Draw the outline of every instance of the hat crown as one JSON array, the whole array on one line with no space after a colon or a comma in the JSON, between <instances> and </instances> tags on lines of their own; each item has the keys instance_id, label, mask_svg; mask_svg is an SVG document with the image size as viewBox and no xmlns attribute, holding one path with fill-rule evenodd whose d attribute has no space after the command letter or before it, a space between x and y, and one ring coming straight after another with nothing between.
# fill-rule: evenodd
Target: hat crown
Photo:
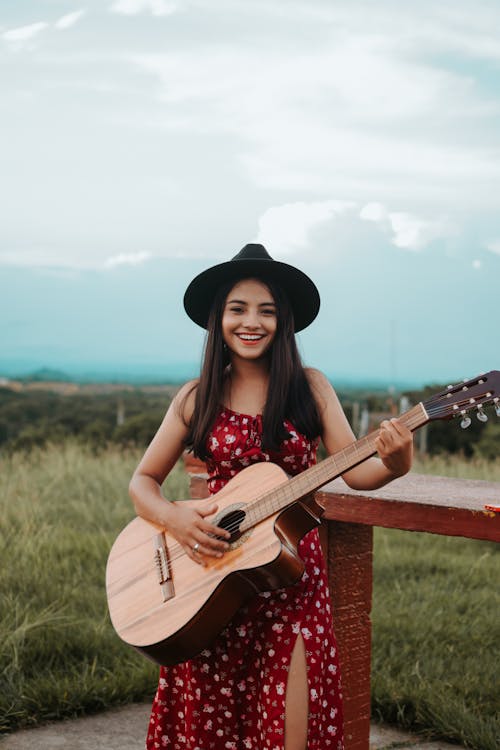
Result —
<instances>
[{"instance_id":1,"label":"hat crown","mask_svg":"<svg viewBox=\"0 0 500 750\"><path fill-rule=\"evenodd\" d=\"M250 243L244 246L230 261L249 260L261 260L274 261L262 244Z\"/></svg>"}]
</instances>

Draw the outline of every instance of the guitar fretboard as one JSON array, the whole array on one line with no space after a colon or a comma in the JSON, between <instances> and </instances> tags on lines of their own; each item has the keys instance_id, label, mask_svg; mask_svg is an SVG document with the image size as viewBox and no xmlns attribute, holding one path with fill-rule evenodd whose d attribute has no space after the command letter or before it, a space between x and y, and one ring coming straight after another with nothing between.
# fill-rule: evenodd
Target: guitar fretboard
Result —
<instances>
[{"instance_id":1,"label":"guitar fretboard","mask_svg":"<svg viewBox=\"0 0 500 750\"><path fill-rule=\"evenodd\" d=\"M376 454L375 442L378 436L378 430L352 443L314 466L295 476L281 485L257 498L245 508L246 516L240 527L240 532L252 528L266 518L285 509L298 500L315 491L330 481L372 456ZM399 417L400 421L412 432L430 420L422 403L420 403Z\"/></svg>"}]
</instances>

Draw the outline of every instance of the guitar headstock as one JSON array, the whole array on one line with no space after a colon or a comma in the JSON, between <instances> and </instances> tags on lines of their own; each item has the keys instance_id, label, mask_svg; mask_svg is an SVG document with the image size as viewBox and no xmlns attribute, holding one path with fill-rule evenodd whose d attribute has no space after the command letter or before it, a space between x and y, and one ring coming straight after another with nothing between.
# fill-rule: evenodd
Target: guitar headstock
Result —
<instances>
[{"instance_id":1,"label":"guitar headstock","mask_svg":"<svg viewBox=\"0 0 500 750\"><path fill-rule=\"evenodd\" d=\"M422 403L430 420L449 419L459 416L463 417L464 427L470 425L470 418L466 416L467 412L477 409L477 416L480 421L487 421L488 417L483 411L483 407L489 404L494 404L496 414L500 417L500 371L491 371L477 377L452 386L434 395Z\"/></svg>"}]
</instances>

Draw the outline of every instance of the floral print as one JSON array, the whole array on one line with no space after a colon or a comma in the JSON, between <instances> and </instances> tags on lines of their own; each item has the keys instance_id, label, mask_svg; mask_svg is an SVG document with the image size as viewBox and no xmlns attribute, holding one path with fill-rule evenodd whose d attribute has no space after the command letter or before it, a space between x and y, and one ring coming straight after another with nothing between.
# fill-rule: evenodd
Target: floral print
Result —
<instances>
[{"instance_id":1,"label":"floral print","mask_svg":"<svg viewBox=\"0 0 500 750\"><path fill-rule=\"evenodd\" d=\"M305 563L305 571L300 581L292 586L258 594L241 608L212 644L192 660L167 668L161 667L158 689L154 700L146 744L147 750L166 748L170 750L283 750L286 688L291 655L299 632L303 638L306 652L309 695L308 750L343 750L341 687L336 644L334 638L326 571L317 528L300 540L298 551ZM315 463L317 443L298 433L290 422L284 422L290 435L278 453L262 451L262 419L224 409L218 415L208 442L210 457L208 464L210 492L217 492L241 469L256 461L271 461L280 465L289 475L297 474Z\"/></svg>"},{"instance_id":2,"label":"floral print","mask_svg":"<svg viewBox=\"0 0 500 750\"><path fill-rule=\"evenodd\" d=\"M311 440L299 434L287 419L284 423L290 437L284 441L279 452L262 450L262 416L258 415L254 417L232 411L226 407L219 413L208 441L210 456L207 462L209 477L208 484L210 492L214 493L218 491L243 468L260 461L270 461L279 465L290 475L297 474L315 463L318 440Z\"/></svg>"}]
</instances>

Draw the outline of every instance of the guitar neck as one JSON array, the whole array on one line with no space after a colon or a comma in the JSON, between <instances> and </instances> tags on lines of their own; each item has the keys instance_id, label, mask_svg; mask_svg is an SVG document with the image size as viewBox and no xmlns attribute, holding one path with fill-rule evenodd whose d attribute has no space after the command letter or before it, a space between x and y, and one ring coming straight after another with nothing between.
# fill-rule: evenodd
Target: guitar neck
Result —
<instances>
[{"instance_id":1,"label":"guitar neck","mask_svg":"<svg viewBox=\"0 0 500 750\"><path fill-rule=\"evenodd\" d=\"M287 508L295 502L318 489L330 481L377 453L375 442L378 436L378 430L352 443L314 466L293 477L282 485L254 500L246 509L246 517L240 527L241 531L251 528L266 518ZM422 403L421 402L398 418L409 430L414 431L429 421L429 417Z\"/></svg>"}]
</instances>

